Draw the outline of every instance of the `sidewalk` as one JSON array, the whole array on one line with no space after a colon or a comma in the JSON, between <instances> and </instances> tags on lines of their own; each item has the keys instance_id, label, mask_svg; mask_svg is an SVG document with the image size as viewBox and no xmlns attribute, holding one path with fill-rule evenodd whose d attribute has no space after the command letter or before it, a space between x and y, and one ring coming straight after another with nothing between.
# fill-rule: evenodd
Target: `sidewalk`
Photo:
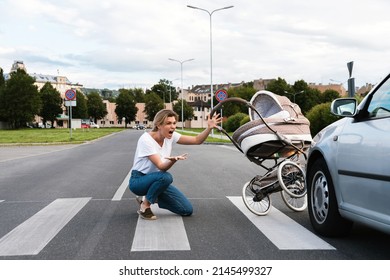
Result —
<instances>
[{"instance_id":1,"label":"sidewalk","mask_svg":"<svg viewBox=\"0 0 390 280\"><path fill-rule=\"evenodd\" d=\"M209 137L211 137L219 139L230 140L226 135L216 129L214 129L214 135L213 137L211 133L210 132ZM194 134L198 134L200 133L192 131L186 130L184 128L183 132ZM177 129L175 130L179 133L183 130L179 129Z\"/></svg>"}]
</instances>

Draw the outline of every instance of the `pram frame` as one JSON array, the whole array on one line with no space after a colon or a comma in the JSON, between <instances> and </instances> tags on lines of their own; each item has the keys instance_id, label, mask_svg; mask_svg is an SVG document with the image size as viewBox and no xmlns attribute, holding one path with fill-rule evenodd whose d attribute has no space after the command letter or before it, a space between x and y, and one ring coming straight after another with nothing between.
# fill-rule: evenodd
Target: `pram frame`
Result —
<instances>
[{"instance_id":1,"label":"pram frame","mask_svg":"<svg viewBox=\"0 0 390 280\"><path fill-rule=\"evenodd\" d=\"M248 159L267 171L263 176L257 175L250 181L244 184L242 191L242 197L245 204L250 211L257 215L266 215L270 211L272 203L270 195L276 192L280 192L283 200L289 208L295 211L302 211L307 208L306 186L304 185L302 190L297 191L299 193L291 192L288 186L284 183L282 174L285 167L289 166L296 171L294 177L300 177L300 185L304 184L305 178L304 170L295 162L302 154L306 163L307 156L304 150L304 142L302 141L299 145L271 128L267 122L252 103L241 98L234 97L230 97L218 103L209 114L212 116L219 110L223 108L221 107L228 102L236 102L244 104L249 108L254 111L268 129L278 137L280 146L275 145L275 149L271 151L267 156L257 156L253 155L248 151L245 153L238 142L233 138L220 126L217 129L229 138L238 150L245 154ZM277 174L277 180L272 180L264 186L258 186L265 179L270 179L275 169ZM287 146L292 148L292 153L284 157L278 156ZM270 167L266 166L264 161L274 160L274 165ZM266 142L259 145L266 145L270 143Z\"/></svg>"}]
</instances>

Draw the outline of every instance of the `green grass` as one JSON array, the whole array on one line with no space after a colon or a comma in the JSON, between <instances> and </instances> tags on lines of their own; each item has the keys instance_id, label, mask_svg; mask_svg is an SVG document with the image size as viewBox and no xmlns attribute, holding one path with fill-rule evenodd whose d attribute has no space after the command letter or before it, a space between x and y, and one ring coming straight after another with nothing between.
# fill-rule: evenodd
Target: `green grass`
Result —
<instances>
[{"instance_id":1,"label":"green grass","mask_svg":"<svg viewBox=\"0 0 390 280\"><path fill-rule=\"evenodd\" d=\"M206 140L205 142L208 143L231 143L231 140L221 139L220 135L221 133L217 130L215 128L214 133L214 137L211 137L211 132L210 134ZM192 128L190 129L185 129L185 131L184 132L179 129L176 130L181 134L186 135L195 135L194 133L190 133L192 132L199 133L203 131L205 129L199 128ZM186 132L188 131L192 131L190 132Z\"/></svg>"},{"instance_id":2,"label":"green grass","mask_svg":"<svg viewBox=\"0 0 390 280\"><path fill-rule=\"evenodd\" d=\"M7 145L16 144L23 145L46 144L77 144L82 143L103 137L104 136L124 130L123 128L102 128L98 129L80 129L72 130L72 138L70 138L70 129L30 129L8 130L0 130L0 144ZM214 138L210 136L206 139L206 143L229 143L229 140L222 139L218 136L221 134L217 131L214 131ZM192 133L178 130L179 133L187 135L195 135ZM191 131L198 133L204 130L202 129L191 129Z\"/></svg>"},{"instance_id":3,"label":"green grass","mask_svg":"<svg viewBox=\"0 0 390 280\"><path fill-rule=\"evenodd\" d=\"M8 130L0 130L0 144L26 144L24 145L40 143L47 144L72 144L83 143L89 141L123 130L122 128L102 128L100 129L80 129L72 130L72 139L70 136L70 129L30 129Z\"/></svg>"}]
</instances>

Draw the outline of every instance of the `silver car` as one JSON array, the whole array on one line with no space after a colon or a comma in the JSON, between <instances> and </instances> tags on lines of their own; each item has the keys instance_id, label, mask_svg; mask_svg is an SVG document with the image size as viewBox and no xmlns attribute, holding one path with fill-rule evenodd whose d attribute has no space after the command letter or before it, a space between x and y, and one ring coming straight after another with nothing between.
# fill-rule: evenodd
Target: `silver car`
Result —
<instances>
[{"instance_id":1,"label":"silver car","mask_svg":"<svg viewBox=\"0 0 390 280\"><path fill-rule=\"evenodd\" d=\"M363 100L358 106L355 98L343 98L332 101L331 112L336 115L344 117L325 128L314 137L312 146L309 151L306 169L306 179L308 195L308 210L311 223L316 232L325 236L340 236L347 235L350 231L354 221L390 234L390 74L375 87Z\"/></svg>"}]
</instances>

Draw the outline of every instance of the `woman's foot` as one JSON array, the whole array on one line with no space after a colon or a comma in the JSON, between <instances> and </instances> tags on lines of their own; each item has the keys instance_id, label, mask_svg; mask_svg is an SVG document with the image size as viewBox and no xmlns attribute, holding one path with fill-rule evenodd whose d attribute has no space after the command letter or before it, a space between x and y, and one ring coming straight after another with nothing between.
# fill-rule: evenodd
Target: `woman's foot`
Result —
<instances>
[{"instance_id":1,"label":"woman's foot","mask_svg":"<svg viewBox=\"0 0 390 280\"><path fill-rule=\"evenodd\" d=\"M155 220L158 218L152 213L154 212L152 212L150 207L143 210L141 209L142 207L136 212L140 215L140 217L146 220Z\"/></svg>"},{"instance_id":2,"label":"woman's foot","mask_svg":"<svg viewBox=\"0 0 390 280\"><path fill-rule=\"evenodd\" d=\"M143 201L137 197L137 201L140 205L140 209L136 212L140 215L141 218L148 220L155 220L158 218L153 214L152 210L151 212L150 204L145 198Z\"/></svg>"}]
</instances>

